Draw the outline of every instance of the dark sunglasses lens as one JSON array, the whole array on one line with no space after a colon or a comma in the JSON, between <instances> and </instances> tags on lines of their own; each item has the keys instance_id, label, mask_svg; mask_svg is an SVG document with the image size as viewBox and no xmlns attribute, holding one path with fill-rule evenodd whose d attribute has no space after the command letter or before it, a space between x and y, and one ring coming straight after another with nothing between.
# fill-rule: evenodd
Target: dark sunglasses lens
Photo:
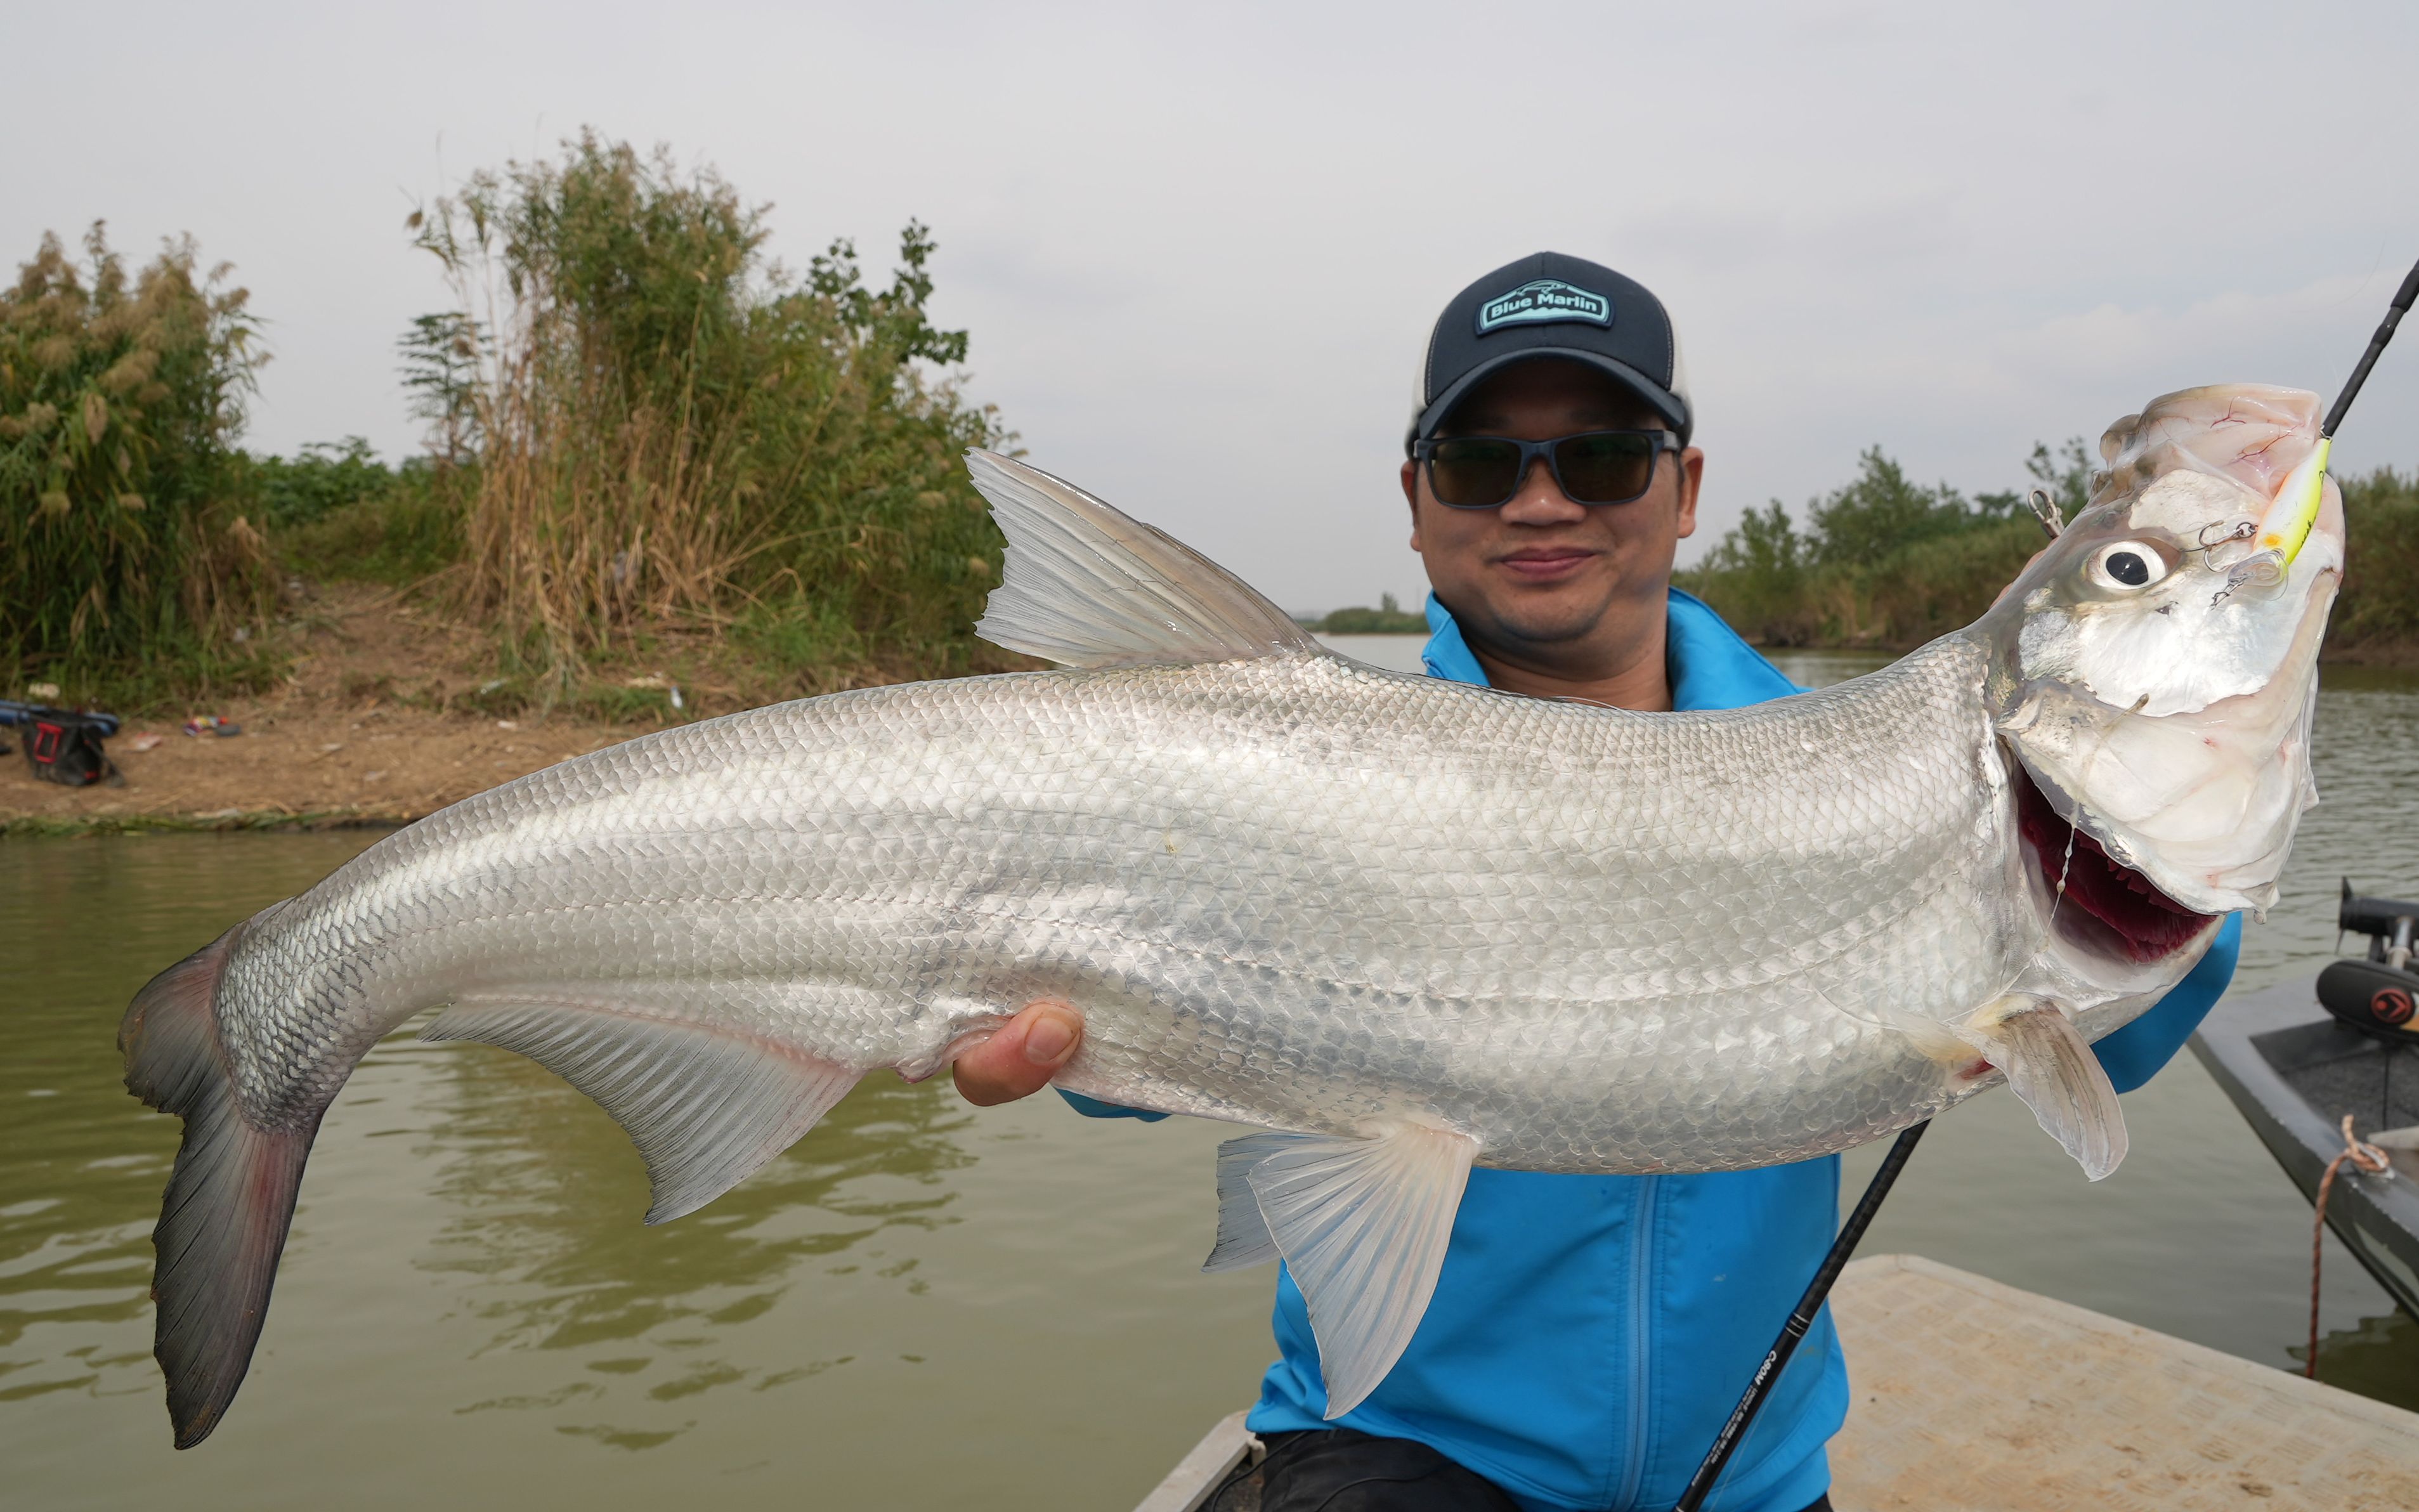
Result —
<instances>
[{"instance_id":1,"label":"dark sunglasses lens","mask_svg":"<svg viewBox=\"0 0 2419 1512\"><path fill-rule=\"evenodd\" d=\"M1436 498L1443 503L1462 507L1490 507L1509 498L1518 484L1520 454L1517 446L1498 439L1449 439L1435 442L1430 458L1430 483Z\"/></svg>"},{"instance_id":2,"label":"dark sunglasses lens","mask_svg":"<svg viewBox=\"0 0 2419 1512\"><path fill-rule=\"evenodd\" d=\"M1561 440L1555 450L1557 471L1567 496L1579 503L1601 503L1626 501L1643 495L1652 479L1656 452L1655 438L1636 433L1610 432L1579 436Z\"/></svg>"}]
</instances>

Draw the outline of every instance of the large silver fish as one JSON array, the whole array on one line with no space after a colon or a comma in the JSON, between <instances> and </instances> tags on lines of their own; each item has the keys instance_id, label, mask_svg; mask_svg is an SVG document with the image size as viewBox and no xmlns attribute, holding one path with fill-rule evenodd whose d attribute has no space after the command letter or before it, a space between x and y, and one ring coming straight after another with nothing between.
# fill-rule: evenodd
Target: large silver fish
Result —
<instances>
[{"instance_id":1,"label":"large silver fish","mask_svg":"<svg viewBox=\"0 0 2419 1512\"><path fill-rule=\"evenodd\" d=\"M1540 701L1379 671L1329 655L1277 609L1210 562L1044 473L985 453L971 461L1010 545L981 633L1069 670L870 689L756 710L630 741L470 798L377 843L303 895L263 911L144 988L121 1031L131 1089L187 1122L157 1235L158 1348L180 1446L211 1431L247 1368L315 1130L357 1061L382 1034L435 1007L425 1037L488 1041L545 1062L621 1119L651 1168L654 1222L705 1204L795 1141L868 1071L927 1076L1039 994L1078 1004L1087 1035L1058 1084L1114 1102L1256 1125L1221 1153L1215 1268L1285 1257L1307 1297L1335 1416L1383 1379L1425 1310L1471 1165L1567 1172L1701 1172L1801 1159L1871 1141L2007 1078L2096 1179L2122 1157L2122 1118L2088 1043L2150 1005L2200 957L2225 912L2267 905L2310 787L2307 742L2317 645L2343 558L2336 500L2290 559L2253 539L2316 437L2314 395L2235 387L2169 395L2109 432L2107 486L1978 624L1851 684L1737 712L1650 714Z\"/></svg>"}]
</instances>

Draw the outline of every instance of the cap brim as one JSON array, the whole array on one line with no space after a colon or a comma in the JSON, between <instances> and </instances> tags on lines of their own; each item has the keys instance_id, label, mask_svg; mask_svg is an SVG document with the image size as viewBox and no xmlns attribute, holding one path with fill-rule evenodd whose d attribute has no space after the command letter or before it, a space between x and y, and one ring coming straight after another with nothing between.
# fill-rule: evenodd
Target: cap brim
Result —
<instances>
[{"instance_id":1,"label":"cap brim","mask_svg":"<svg viewBox=\"0 0 2419 1512\"><path fill-rule=\"evenodd\" d=\"M1472 387L1505 367L1541 358L1561 358L1579 363L1613 378L1644 403L1672 426L1684 445L1689 440L1693 426L1687 406L1655 381L1630 365L1591 350L1534 346L1508 352L1471 368L1417 414L1407 437L1407 446L1428 435Z\"/></svg>"}]
</instances>

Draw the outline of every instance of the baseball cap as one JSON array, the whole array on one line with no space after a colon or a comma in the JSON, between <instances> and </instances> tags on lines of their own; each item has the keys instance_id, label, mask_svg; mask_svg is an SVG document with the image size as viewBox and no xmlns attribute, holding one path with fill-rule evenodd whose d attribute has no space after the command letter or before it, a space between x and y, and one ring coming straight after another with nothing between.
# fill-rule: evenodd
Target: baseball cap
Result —
<instances>
[{"instance_id":1,"label":"baseball cap","mask_svg":"<svg viewBox=\"0 0 2419 1512\"><path fill-rule=\"evenodd\" d=\"M1543 251L1496 270L1468 285L1448 303L1432 331L1424 359L1406 447L1428 435L1475 384L1509 364L1536 357L1560 357L1580 362L1612 378L1650 406L1687 443L1693 430L1693 414L1675 333L1664 305L1646 287L1599 263Z\"/></svg>"}]
</instances>

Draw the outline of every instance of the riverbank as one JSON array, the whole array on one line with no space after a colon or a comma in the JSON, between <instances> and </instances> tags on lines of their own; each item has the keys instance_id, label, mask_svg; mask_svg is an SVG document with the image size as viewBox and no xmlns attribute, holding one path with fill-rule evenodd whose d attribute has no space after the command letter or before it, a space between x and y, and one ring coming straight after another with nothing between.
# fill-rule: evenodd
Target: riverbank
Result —
<instances>
[{"instance_id":1,"label":"riverbank","mask_svg":"<svg viewBox=\"0 0 2419 1512\"><path fill-rule=\"evenodd\" d=\"M130 719L106 747L121 780L81 789L35 780L19 756L0 757L0 835L23 836L162 829L326 828L402 825L501 782L659 727L672 717L669 686L630 689L641 717L619 721L524 710L506 717L480 707L484 640L443 617L370 584L328 586L293 630L293 656L286 680L268 693L187 711L192 716L214 715L241 729L238 736L187 735L178 718Z\"/></svg>"}]
</instances>

